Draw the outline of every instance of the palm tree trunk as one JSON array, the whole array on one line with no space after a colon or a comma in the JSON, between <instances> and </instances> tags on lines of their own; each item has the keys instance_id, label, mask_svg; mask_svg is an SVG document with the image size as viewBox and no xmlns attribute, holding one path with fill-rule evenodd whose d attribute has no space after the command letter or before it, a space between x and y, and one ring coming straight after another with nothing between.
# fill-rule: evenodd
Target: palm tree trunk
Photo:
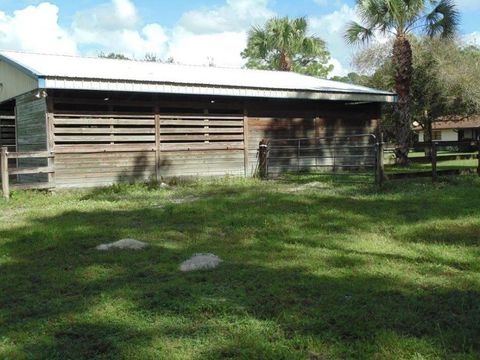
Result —
<instances>
[{"instance_id":1,"label":"palm tree trunk","mask_svg":"<svg viewBox=\"0 0 480 360\"><path fill-rule=\"evenodd\" d=\"M404 165L408 165L408 153L412 137L411 124L411 114L410 109L411 101L410 94L413 70L412 63L412 50L409 42L404 34L399 34L396 38L393 47L393 62L395 73L395 86L398 97L398 102L396 108L394 119L394 126L396 146L395 150L397 162L397 164Z\"/></svg>"},{"instance_id":2,"label":"palm tree trunk","mask_svg":"<svg viewBox=\"0 0 480 360\"><path fill-rule=\"evenodd\" d=\"M431 143L433 139L433 135L432 122L428 115L427 116L427 112L425 112L424 123L424 140L425 156L429 158L431 155Z\"/></svg>"},{"instance_id":3,"label":"palm tree trunk","mask_svg":"<svg viewBox=\"0 0 480 360\"><path fill-rule=\"evenodd\" d=\"M286 51L281 51L280 54L280 70L283 71L292 71L292 62Z\"/></svg>"}]
</instances>

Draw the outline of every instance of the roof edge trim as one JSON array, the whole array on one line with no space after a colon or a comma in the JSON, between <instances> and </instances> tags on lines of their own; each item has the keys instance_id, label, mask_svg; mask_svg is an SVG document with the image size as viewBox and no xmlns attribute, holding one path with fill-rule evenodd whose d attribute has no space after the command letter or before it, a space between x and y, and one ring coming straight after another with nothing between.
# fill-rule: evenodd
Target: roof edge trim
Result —
<instances>
[{"instance_id":1,"label":"roof edge trim","mask_svg":"<svg viewBox=\"0 0 480 360\"><path fill-rule=\"evenodd\" d=\"M37 74L35 70L21 64L15 61L14 61L0 53L0 60L3 61L26 75L31 77L34 79L38 79L39 76Z\"/></svg>"},{"instance_id":2,"label":"roof edge trim","mask_svg":"<svg viewBox=\"0 0 480 360\"><path fill-rule=\"evenodd\" d=\"M178 84L154 82L142 82L132 81L92 79L68 78L48 77L42 78L42 88L96 91L150 92L153 93L163 93L193 95L222 96L253 97L298 99L313 100L361 101L393 103L397 101L397 96L392 93L359 93L332 91L318 91L270 89L220 86L189 84Z\"/></svg>"}]
</instances>

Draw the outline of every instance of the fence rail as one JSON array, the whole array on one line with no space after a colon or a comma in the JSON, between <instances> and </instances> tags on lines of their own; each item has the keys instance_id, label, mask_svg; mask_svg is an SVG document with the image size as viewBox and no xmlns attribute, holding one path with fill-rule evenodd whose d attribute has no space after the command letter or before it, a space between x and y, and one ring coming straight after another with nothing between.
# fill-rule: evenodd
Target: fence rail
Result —
<instances>
[{"instance_id":1,"label":"fence rail","mask_svg":"<svg viewBox=\"0 0 480 360\"><path fill-rule=\"evenodd\" d=\"M394 174L390 174L389 177L404 178L402 177L431 176L434 181L441 175L448 175L470 173L475 170L480 177L480 140L464 140L460 141L434 141L430 143L422 143L414 149L422 148L422 152L425 151L425 156L414 157L408 158L413 167L416 165L431 165L430 171L426 169L415 171L398 172L398 168ZM390 155L385 159L390 166L395 164L395 158L391 156L394 152L394 148L389 147L385 149L385 153ZM461 163L462 160L468 160L473 162L478 159L476 166L471 164L466 166ZM442 162L449 162L447 166L442 166Z\"/></svg>"},{"instance_id":2,"label":"fence rail","mask_svg":"<svg viewBox=\"0 0 480 360\"><path fill-rule=\"evenodd\" d=\"M44 166L26 167L9 167L9 159L50 159L48 160L54 159L54 153L44 151L30 152L9 152L7 146L2 146L0 154L0 166L2 189L4 199L9 199L11 189L48 189L54 187L51 174L55 172L53 165ZM29 182L10 184L10 176L21 175L39 175L42 174L49 174L49 181L45 182Z\"/></svg>"}]
</instances>

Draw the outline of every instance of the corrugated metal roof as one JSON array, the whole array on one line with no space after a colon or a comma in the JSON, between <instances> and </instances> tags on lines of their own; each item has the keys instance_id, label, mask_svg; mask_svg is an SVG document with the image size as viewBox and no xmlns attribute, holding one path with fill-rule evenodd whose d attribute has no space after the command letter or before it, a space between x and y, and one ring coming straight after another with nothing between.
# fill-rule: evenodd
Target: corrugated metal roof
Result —
<instances>
[{"instance_id":1,"label":"corrugated metal roof","mask_svg":"<svg viewBox=\"0 0 480 360\"><path fill-rule=\"evenodd\" d=\"M10 51L0 51L0 57L33 76L42 79L55 79L57 84L59 79L72 80L98 80L102 83L109 82L125 82L185 85L192 87L211 87L253 89L263 89L277 91L287 91L285 96L291 96L291 91L322 93L356 94L367 95L381 95L372 101L394 101L395 97L392 93L375 89L312 77L290 72L254 70L180 65L141 61L121 60L55 55L35 54ZM351 98L351 100L365 100L365 96L360 99ZM85 83L80 86L85 90ZM75 82L70 81L69 86Z\"/></svg>"}]
</instances>

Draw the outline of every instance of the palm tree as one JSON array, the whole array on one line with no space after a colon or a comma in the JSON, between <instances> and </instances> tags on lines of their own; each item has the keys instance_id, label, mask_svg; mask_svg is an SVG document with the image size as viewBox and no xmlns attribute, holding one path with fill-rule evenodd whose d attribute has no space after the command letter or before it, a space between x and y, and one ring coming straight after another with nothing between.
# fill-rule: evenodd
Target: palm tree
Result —
<instances>
[{"instance_id":1,"label":"palm tree","mask_svg":"<svg viewBox=\"0 0 480 360\"><path fill-rule=\"evenodd\" d=\"M273 18L266 22L264 26L260 27L254 27L249 31L247 47L242 53L243 57L248 59L246 67L253 68L259 68L286 71L297 71L301 72L311 65L315 65L316 71L321 72L320 67L325 65L329 59L329 54L325 46L325 42L317 36L307 36L308 24L305 17L291 19L288 17ZM331 67L325 66L327 73L331 70Z\"/></svg>"},{"instance_id":2,"label":"palm tree","mask_svg":"<svg viewBox=\"0 0 480 360\"><path fill-rule=\"evenodd\" d=\"M411 136L411 128L410 99L412 75L413 71L412 64L412 51L408 35L420 32L426 33L429 37L453 38L460 18L453 0L357 0L357 10L363 23L350 22L344 36L349 44L366 43L373 39L377 33L385 35L390 34L394 36L392 59L394 70L395 89L398 96L398 102L394 118L397 147L395 151L398 164L408 164L408 154Z\"/></svg>"}]
</instances>

